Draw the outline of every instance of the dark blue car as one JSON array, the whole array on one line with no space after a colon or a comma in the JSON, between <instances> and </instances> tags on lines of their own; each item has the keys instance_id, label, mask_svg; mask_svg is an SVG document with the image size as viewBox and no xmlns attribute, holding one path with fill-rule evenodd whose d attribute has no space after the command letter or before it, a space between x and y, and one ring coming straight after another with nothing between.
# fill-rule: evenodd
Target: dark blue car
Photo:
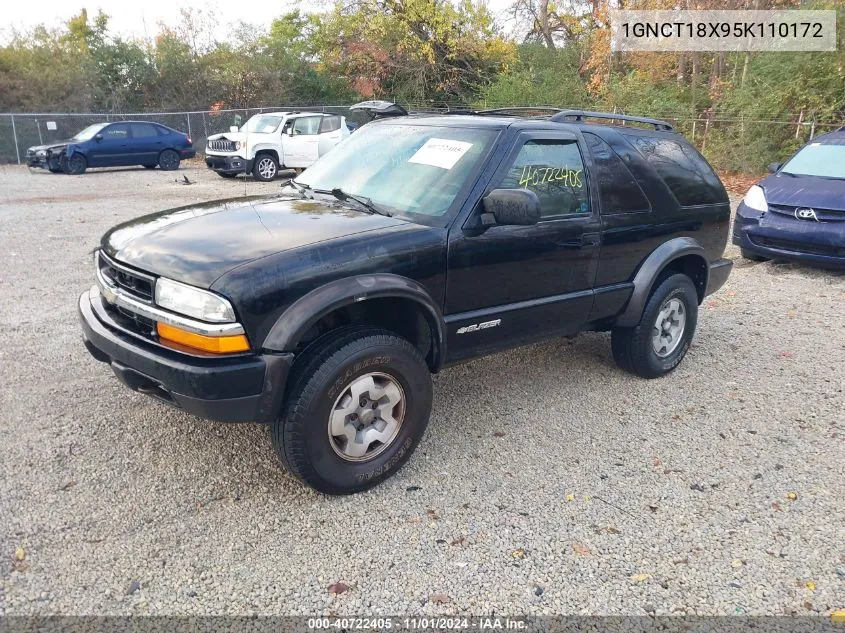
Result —
<instances>
[{"instance_id":1,"label":"dark blue car","mask_svg":"<svg viewBox=\"0 0 845 633\"><path fill-rule=\"evenodd\" d=\"M733 231L733 243L739 246L744 257L754 260L775 259L795 260L826 267L845 269L845 127L815 139L806 145L784 164L770 164L771 174L749 190L737 210Z\"/></svg>"},{"instance_id":2,"label":"dark blue car","mask_svg":"<svg viewBox=\"0 0 845 633\"><path fill-rule=\"evenodd\" d=\"M26 160L28 167L43 167L55 173L62 171L69 174L82 174L88 167L103 167L141 165L147 168L159 167L164 170L177 170L181 160L195 156L196 152L188 135L158 123L134 121L123 121L111 123L100 123L88 126L69 140L27 148Z\"/></svg>"}]
</instances>

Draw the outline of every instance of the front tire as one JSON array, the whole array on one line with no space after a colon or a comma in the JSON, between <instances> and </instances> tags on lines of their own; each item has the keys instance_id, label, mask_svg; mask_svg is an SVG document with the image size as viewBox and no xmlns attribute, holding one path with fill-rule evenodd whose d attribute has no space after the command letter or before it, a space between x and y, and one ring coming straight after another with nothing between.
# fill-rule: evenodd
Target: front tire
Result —
<instances>
[{"instance_id":1,"label":"front tire","mask_svg":"<svg viewBox=\"0 0 845 633\"><path fill-rule=\"evenodd\" d=\"M432 385L428 367L418 351L410 342L388 331L361 327L349 327L333 331L323 336L305 350L292 376L286 404L281 414L272 425L272 439L275 450L292 474L316 490L329 494L349 494L371 488L392 475L407 461L423 434L428 422L432 401Z\"/></svg>"},{"instance_id":2,"label":"front tire","mask_svg":"<svg viewBox=\"0 0 845 633\"><path fill-rule=\"evenodd\" d=\"M660 281L648 299L639 324L633 327L617 327L612 329L611 342L613 357L620 368L644 378L657 378L674 370L683 359L689 348L697 326L698 297L696 289L689 277L683 274L673 274Z\"/></svg>"},{"instance_id":3,"label":"front tire","mask_svg":"<svg viewBox=\"0 0 845 633\"><path fill-rule=\"evenodd\" d=\"M160 152L158 164L161 170L165 171L178 170L181 160L179 154L175 150L167 149Z\"/></svg>"},{"instance_id":4,"label":"front tire","mask_svg":"<svg viewBox=\"0 0 845 633\"><path fill-rule=\"evenodd\" d=\"M272 155L265 153L256 156L253 168L253 175L255 179L266 182L271 181L275 178L278 173L279 168L278 163Z\"/></svg>"},{"instance_id":5,"label":"front tire","mask_svg":"<svg viewBox=\"0 0 845 633\"><path fill-rule=\"evenodd\" d=\"M63 156L60 161L60 165L63 172L70 175L81 175L87 170L87 160L81 153L74 153L71 157Z\"/></svg>"}]
</instances>

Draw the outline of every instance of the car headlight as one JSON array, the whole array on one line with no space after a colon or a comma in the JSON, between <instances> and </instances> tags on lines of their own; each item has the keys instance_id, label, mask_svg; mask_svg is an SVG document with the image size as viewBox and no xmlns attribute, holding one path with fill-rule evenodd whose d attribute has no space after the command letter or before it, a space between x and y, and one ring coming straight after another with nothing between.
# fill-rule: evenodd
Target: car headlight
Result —
<instances>
[{"instance_id":1,"label":"car headlight","mask_svg":"<svg viewBox=\"0 0 845 633\"><path fill-rule=\"evenodd\" d=\"M46 155L46 150L39 150L36 152L36 156L39 157L45 157Z\"/></svg>"},{"instance_id":2,"label":"car headlight","mask_svg":"<svg viewBox=\"0 0 845 633\"><path fill-rule=\"evenodd\" d=\"M236 141L234 146L236 151L241 149L242 144L240 141Z\"/></svg>"},{"instance_id":3,"label":"car headlight","mask_svg":"<svg viewBox=\"0 0 845 633\"><path fill-rule=\"evenodd\" d=\"M768 207L764 191L760 186L754 185L749 190L743 200L744 204L749 208L761 212L768 212Z\"/></svg>"},{"instance_id":4,"label":"car headlight","mask_svg":"<svg viewBox=\"0 0 845 633\"><path fill-rule=\"evenodd\" d=\"M236 321L234 311L230 303L225 299L214 293L164 278L160 278L156 281L155 290L155 302L158 306L178 313L205 321L223 323Z\"/></svg>"}]
</instances>

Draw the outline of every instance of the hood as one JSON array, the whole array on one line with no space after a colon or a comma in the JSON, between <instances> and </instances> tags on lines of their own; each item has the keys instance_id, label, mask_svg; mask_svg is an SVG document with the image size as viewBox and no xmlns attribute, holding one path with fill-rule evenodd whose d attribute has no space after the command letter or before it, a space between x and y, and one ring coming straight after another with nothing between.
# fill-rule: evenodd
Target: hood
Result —
<instances>
[{"instance_id":1,"label":"hood","mask_svg":"<svg viewBox=\"0 0 845 633\"><path fill-rule=\"evenodd\" d=\"M269 133L249 132L238 132L225 132L211 135L207 137L207 141L226 139L224 140L239 141L246 143L249 139L256 143L256 139L262 140L269 138L278 138L278 133Z\"/></svg>"},{"instance_id":2,"label":"hood","mask_svg":"<svg viewBox=\"0 0 845 633\"><path fill-rule=\"evenodd\" d=\"M52 150L59 149L63 148L70 144L76 142L70 138L69 140L59 141L53 143L29 147L28 150L34 153L40 151Z\"/></svg>"},{"instance_id":3,"label":"hood","mask_svg":"<svg viewBox=\"0 0 845 633\"><path fill-rule=\"evenodd\" d=\"M783 173L777 173L769 176L758 184L764 189L767 202L771 204L787 206L802 207L845 211L845 180L807 176L795 176Z\"/></svg>"},{"instance_id":4,"label":"hood","mask_svg":"<svg viewBox=\"0 0 845 633\"><path fill-rule=\"evenodd\" d=\"M100 244L105 252L120 262L151 273L206 288L223 274L244 263L279 252L358 233L391 227L407 223L402 220L355 210L329 202L294 198L252 196L188 206L144 216L117 226L104 235Z\"/></svg>"}]
</instances>

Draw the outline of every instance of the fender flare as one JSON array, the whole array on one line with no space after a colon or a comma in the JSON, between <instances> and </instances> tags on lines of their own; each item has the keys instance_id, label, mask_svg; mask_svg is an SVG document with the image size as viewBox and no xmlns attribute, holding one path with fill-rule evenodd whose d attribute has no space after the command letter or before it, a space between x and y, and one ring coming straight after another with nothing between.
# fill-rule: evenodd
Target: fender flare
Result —
<instances>
[{"instance_id":1,"label":"fender flare","mask_svg":"<svg viewBox=\"0 0 845 633\"><path fill-rule=\"evenodd\" d=\"M246 160L254 161L258 153L265 151L271 151L276 155L278 163L280 167L283 165L283 152L279 147L269 143L262 143L249 148L248 154L252 156Z\"/></svg>"},{"instance_id":2,"label":"fender flare","mask_svg":"<svg viewBox=\"0 0 845 633\"><path fill-rule=\"evenodd\" d=\"M313 290L298 299L287 308L275 322L264 341L262 348L276 352L292 352L306 332L322 317L340 308L358 302L380 298L401 298L411 300L420 306L432 334L432 371L437 372L442 365L445 354L445 323L440 309L425 288L416 281L394 274L359 275L335 280Z\"/></svg>"},{"instance_id":3,"label":"fender flare","mask_svg":"<svg viewBox=\"0 0 845 633\"><path fill-rule=\"evenodd\" d=\"M653 251L643 262L633 279L634 289L625 309L621 315L616 319L615 325L625 327L633 327L639 323L645 306L654 284L660 274L672 261L687 255L699 255L707 264L708 260L705 250L697 240L689 237L678 237L662 244ZM709 266L706 266L705 276L709 276ZM704 288L707 287L708 278L704 278Z\"/></svg>"}]
</instances>

